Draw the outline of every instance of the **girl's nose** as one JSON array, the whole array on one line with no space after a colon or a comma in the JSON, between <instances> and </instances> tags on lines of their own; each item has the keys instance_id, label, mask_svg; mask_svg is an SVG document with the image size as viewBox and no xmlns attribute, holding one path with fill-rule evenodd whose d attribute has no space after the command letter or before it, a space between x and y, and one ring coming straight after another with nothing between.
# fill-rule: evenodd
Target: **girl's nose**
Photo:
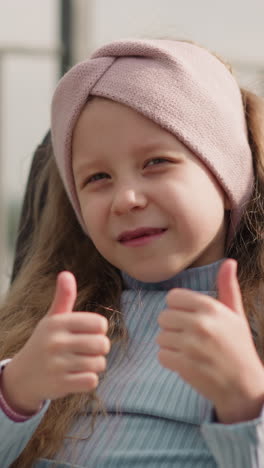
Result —
<instances>
[{"instance_id":1,"label":"girl's nose","mask_svg":"<svg viewBox=\"0 0 264 468\"><path fill-rule=\"evenodd\" d=\"M147 203L146 197L144 193L138 190L130 188L123 188L116 191L113 197L111 211L114 213L119 215L124 214L134 209L141 208L141 209L145 207Z\"/></svg>"}]
</instances>

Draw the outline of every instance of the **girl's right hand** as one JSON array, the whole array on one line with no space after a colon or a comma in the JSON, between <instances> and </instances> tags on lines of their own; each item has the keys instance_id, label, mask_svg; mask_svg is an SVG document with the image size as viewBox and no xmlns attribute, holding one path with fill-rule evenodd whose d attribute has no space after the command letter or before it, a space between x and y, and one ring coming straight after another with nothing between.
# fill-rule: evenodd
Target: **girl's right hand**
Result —
<instances>
[{"instance_id":1,"label":"girl's right hand","mask_svg":"<svg viewBox=\"0 0 264 468\"><path fill-rule=\"evenodd\" d=\"M27 414L35 412L40 406L43 400L60 398L72 393L86 392L95 388L98 384L98 374L106 369L106 360L105 355L110 351L110 340L106 335L108 327L108 323L106 318L96 313L86 312L72 312L77 295L76 278L69 272L64 271L58 275L54 300L45 317L39 322L31 336L21 350L17 353L6 367L3 373L1 386L4 396L11 407L16 411Z\"/></svg>"}]
</instances>

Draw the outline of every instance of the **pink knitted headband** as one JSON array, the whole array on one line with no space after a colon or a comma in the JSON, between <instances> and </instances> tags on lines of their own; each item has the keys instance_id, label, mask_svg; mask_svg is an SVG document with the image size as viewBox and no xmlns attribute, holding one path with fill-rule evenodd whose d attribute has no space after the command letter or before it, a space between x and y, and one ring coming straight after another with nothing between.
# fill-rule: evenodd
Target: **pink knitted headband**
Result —
<instances>
[{"instance_id":1,"label":"pink knitted headband","mask_svg":"<svg viewBox=\"0 0 264 468\"><path fill-rule=\"evenodd\" d=\"M55 158L68 195L81 226L85 230L74 182L71 160L71 148L73 129L87 100L89 95L101 96L127 105L151 119L173 134L204 162L214 175L228 196L231 203L231 224L229 234L229 240L233 237L235 230L252 191L254 178L251 151L248 143L246 126L240 90L233 76L219 60L201 47L180 41L158 40L125 40L114 42L100 48L88 59L75 66L60 80L54 95L52 105L52 140Z\"/></svg>"}]
</instances>

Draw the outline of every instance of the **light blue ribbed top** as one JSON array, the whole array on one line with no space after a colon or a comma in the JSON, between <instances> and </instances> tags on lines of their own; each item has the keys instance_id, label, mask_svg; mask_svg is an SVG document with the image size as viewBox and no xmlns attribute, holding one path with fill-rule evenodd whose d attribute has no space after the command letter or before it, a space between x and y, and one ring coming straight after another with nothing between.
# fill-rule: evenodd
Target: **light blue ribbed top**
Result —
<instances>
[{"instance_id":1,"label":"light blue ribbed top","mask_svg":"<svg viewBox=\"0 0 264 468\"><path fill-rule=\"evenodd\" d=\"M209 265L185 270L169 280L158 283L142 283L123 273L126 289L122 292L121 305L129 335L126 351L121 353L119 344L113 345L108 357L107 373L98 388L98 393L107 411L107 416L98 415L94 432L89 439L77 441L74 449L68 438L56 458L61 467L71 466L86 468L135 468L259 468L264 467L264 414L255 420L237 424L225 425L214 422L212 404L194 389L180 378L178 374L162 367L157 359L158 346L154 340L159 331L157 319L162 309L166 308L166 294L172 287L183 287L216 296L215 279L222 260ZM6 468L24 447L42 418L49 404L48 401L41 413L24 423L14 423L4 415L0 414L0 467ZM68 436L89 437L90 413L77 419ZM52 467L50 461L41 460L34 464L36 468Z\"/></svg>"}]
</instances>

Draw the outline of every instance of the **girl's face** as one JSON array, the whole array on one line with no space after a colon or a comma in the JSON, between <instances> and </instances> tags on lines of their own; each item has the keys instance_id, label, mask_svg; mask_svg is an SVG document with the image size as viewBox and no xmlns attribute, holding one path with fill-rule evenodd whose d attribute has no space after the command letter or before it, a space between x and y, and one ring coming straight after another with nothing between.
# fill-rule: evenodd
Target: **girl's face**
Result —
<instances>
[{"instance_id":1,"label":"girl's face","mask_svg":"<svg viewBox=\"0 0 264 468\"><path fill-rule=\"evenodd\" d=\"M96 97L92 99L84 109L74 130L72 150L73 158L73 171L82 213L89 235L98 250L110 263L138 280L149 282L162 281L189 267L200 266L211 263L223 257L227 227L225 210L229 208L227 199L215 178L198 158L172 135L152 121L128 107L110 100Z\"/></svg>"}]
</instances>

